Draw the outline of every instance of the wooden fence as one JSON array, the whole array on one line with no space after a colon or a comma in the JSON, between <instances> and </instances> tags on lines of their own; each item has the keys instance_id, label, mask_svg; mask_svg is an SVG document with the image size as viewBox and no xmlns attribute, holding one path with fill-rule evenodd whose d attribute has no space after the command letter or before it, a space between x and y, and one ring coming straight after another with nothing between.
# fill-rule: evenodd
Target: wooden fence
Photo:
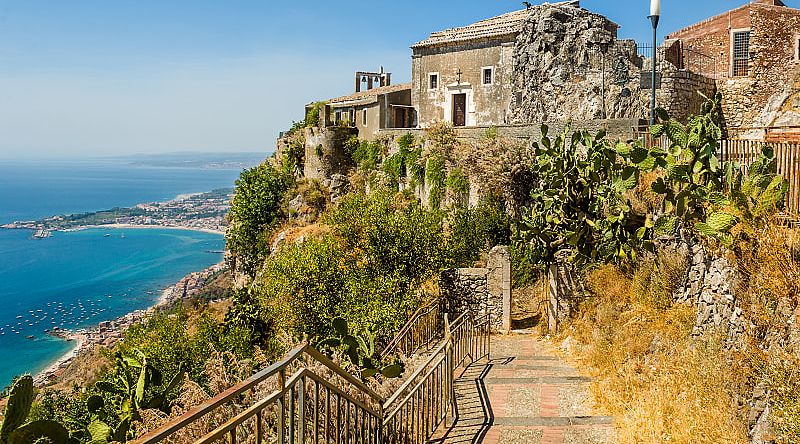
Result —
<instances>
[{"instance_id":1,"label":"wooden fence","mask_svg":"<svg viewBox=\"0 0 800 444\"><path fill-rule=\"evenodd\" d=\"M777 173L782 175L788 182L789 188L786 198L784 211L789 215L800 215L800 142L777 142L757 140L735 139L724 139L719 142L717 156L722 161L738 162L746 170L756 159L765 147L773 148L777 162ZM659 146L665 147L669 145L669 140L664 136L654 138L648 134L642 133L637 137L646 147Z\"/></svg>"},{"instance_id":2,"label":"wooden fence","mask_svg":"<svg viewBox=\"0 0 800 444\"><path fill-rule=\"evenodd\" d=\"M791 215L798 215L800 208L800 143L794 142L769 142L754 140L721 140L718 155L721 161L731 161L739 163L746 169L753 163L765 147L773 148L777 162L777 173L783 176L788 182L789 187L785 202L785 212Z\"/></svg>"}]
</instances>

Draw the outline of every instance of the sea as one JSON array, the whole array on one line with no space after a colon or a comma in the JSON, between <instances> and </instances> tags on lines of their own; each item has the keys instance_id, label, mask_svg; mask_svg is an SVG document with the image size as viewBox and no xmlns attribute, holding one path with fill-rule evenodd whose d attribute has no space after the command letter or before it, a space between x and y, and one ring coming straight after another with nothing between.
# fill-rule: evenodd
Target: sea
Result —
<instances>
[{"instance_id":1,"label":"sea","mask_svg":"<svg viewBox=\"0 0 800 444\"><path fill-rule=\"evenodd\" d=\"M155 304L162 290L191 272L199 271L223 260L224 236L211 233L164 229L113 229L98 228L69 232L56 232L48 239L33 239L31 230L0 230L0 389L10 383L15 376L26 373L36 374L74 347L74 343L46 335L45 330L55 327L75 329L94 325ZM232 188L243 167L216 163L217 167L209 167L195 161L188 167L168 165L123 159L0 161L0 225L19 220L32 220L58 214L88 212L170 199L182 194L208 191L221 188ZM265 155L252 155L252 164L256 164Z\"/></svg>"}]
</instances>

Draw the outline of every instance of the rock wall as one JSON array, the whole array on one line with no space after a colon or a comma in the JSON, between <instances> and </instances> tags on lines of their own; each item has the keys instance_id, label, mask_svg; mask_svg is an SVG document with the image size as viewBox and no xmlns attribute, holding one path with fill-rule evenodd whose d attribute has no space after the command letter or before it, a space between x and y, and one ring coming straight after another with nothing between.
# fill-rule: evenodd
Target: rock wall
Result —
<instances>
[{"instance_id":1,"label":"rock wall","mask_svg":"<svg viewBox=\"0 0 800 444\"><path fill-rule=\"evenodd\" d=\"M734 292L739 279L737 269L724 257L715 257L707 253L701 245L683 245L676 247L685 250L690 254L690 260L684 284L675 294L676 301L684 303L691 303L697 306L697 316L693 332L694 337L714 332L722 332L726 334L728 347L733 347L742 337L746 326L742 311Z\"/></svg>"},{"instance_id":2,"label":"rock wall","mask_svg":"<svg viewBox=\"0 0 800 444\"><path fill-rule=\"evenodd\" d=\"M670 116L684 123L690 115L698 114L705 99L699 93L712 97L716 90L716 80L690 71L678 69L673 63L663 62L658 64L662 76L661 88L657 90L656 97L658 106L667 110ZM650 97L650 90L642 91L644 96ZM660 55L660 60L665 61L664 55Z\"/></svg>"},{"instance_id":3,"label":"rock wall","mask_svg":"<svg viewBox=\"0 0 800 444\"><path fill-rule=\"evenodd\" d=\"M533 8L515 44L513 73L514 85L514 98L511 123L533 123L553 121L569 121L608 118L641 118L646 115L647 103L642 101L639 88L639 75L643 62L637 53L635 41L617 40L617 25L605 17L580 8L546 4Z\"/></svg>"},{"instance_id":4,"label":"rock wall","mask_svg":"<svg viewBox=\"0 0 800 444\"><path fill-rule=\"evenodd\" d=\"M492 330L496 332L510 332L510 300L511 294L510 255L507 247L496 247L490 252L486 268L469 268L449 269L442 272L439 281L440 291L444 304L445 311L456 316L470 310L479 315L490 313Z\"/></svg>"}]
</instances>

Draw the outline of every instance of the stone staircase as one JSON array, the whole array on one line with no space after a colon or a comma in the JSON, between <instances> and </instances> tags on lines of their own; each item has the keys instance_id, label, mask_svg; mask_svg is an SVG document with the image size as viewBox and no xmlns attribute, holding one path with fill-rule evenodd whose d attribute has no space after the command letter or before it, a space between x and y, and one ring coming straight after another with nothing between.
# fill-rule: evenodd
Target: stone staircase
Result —
<instances>
[{"instance_id":1,"label":"stone staircase","mask_svg":"<svg viewBox=\"0 0 800 444\"><path fill-rule=\"evenodd\" d=\"M612 417L593 415L591 394L588 389L590 379L581 375L571 366L558 357L553 346L539 338L537 334L514 334L492 337L490 362L480 361L470 365L454 383L457 407L457 419L448 427L442 427L429 442L443 444L469 443L504 444L542 443L597 444L616 442Z\"/></svg>"}]
</instances>

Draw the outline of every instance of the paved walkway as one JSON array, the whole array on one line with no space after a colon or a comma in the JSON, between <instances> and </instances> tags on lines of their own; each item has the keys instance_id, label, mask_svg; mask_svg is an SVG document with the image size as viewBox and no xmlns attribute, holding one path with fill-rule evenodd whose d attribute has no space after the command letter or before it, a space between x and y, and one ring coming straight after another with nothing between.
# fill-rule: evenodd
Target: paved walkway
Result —
<instances>
[{"instance_id":1,"label":"paved walkway","mask_svg":"<svg viewBox=\"0 0 800 444\"><path fill-rule=\"evenodd\" d=\"M458 418L450 428L440 430L431 442L442 444L482 443L489 444L605 444L614 442L613 418L593 415L591 395L588 390L589 379L579 375L575 369L564 362L556 355L554 347L534 334L516 334L508 336L496 336L492 337L491 361L473 364L455 383Z\"/></svg>"}]
</instances>

